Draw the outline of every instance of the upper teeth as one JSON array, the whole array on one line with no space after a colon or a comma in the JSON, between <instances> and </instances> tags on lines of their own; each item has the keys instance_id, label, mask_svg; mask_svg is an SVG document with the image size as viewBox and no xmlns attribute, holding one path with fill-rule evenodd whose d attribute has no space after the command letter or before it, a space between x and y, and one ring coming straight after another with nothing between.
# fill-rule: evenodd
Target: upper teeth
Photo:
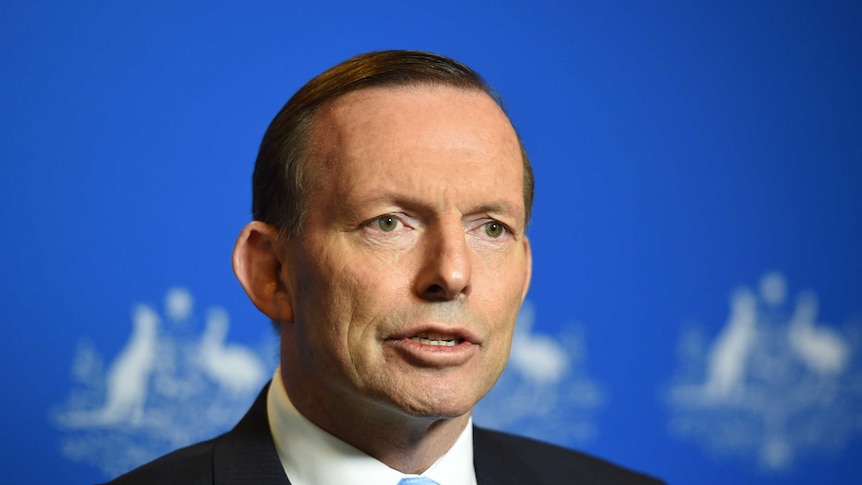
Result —
<instances>
[{"instance_id":1,"label":"upper teeth","mask_svg":"<svg viewBox=\"0 0 862 485\"><path fill-rule=\"evenodd\" d=\"M456 340L431 339L417 336L410 338L414 341L421 343L425 345L442 346L454 346L457 344Z\"/></svg>"}]
</instances>

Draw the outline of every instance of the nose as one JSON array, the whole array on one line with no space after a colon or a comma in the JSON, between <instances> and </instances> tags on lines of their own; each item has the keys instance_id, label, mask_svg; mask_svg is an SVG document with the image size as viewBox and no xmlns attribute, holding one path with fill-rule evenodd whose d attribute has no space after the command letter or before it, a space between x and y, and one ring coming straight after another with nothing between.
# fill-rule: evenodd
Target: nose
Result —
<instances>
[{"instance_id":1,"label":"nose","mask_svg":"<svg viewBox=\"0 0 862 485\"><path fill-rule=\"evenodd\" d=\"M471 252L466 240L466 236L462 224L452 224L448 227L438 226L426 233L426 240L422 247L422 264L417 279L417 294L426 301L449 301L467 297L471 290Z\"/></svg>"}]
</instances>

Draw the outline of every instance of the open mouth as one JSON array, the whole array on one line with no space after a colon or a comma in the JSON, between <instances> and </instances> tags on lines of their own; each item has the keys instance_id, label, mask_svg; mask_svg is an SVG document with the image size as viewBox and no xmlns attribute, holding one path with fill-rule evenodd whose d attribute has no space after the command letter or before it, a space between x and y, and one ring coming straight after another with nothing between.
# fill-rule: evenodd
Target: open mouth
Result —
<instances>
[{"instance_id":1,"label":"open mouth","mask_svg":"<svg viewBox=\"0 0 862 485\"><path fill-rule=\"evenodd\" d=\"M452 347L458 345L465 340L454 336L438 334L424 333L410 338L410 339L421 344L433 346L441 346Z\"/></svg>"}]
</instances>

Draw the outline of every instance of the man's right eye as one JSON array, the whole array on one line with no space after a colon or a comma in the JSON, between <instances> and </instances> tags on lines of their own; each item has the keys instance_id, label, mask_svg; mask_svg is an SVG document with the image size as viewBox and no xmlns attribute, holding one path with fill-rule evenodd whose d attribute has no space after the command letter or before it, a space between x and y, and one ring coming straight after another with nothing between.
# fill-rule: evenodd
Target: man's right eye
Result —
<instances>
[{"instance_id":1,"label":"man's right eye","mask_svg":"<svg viewBox=\"0 0 862 485\"><path fill-rule=\"evenodd\" d=\"M376 225L381 231L387 232L391 232L397 229L400 222L399 219L394 216L390 215L384 215L379 217L372 221L372 224Z\"/></svg>"}]
</instances>

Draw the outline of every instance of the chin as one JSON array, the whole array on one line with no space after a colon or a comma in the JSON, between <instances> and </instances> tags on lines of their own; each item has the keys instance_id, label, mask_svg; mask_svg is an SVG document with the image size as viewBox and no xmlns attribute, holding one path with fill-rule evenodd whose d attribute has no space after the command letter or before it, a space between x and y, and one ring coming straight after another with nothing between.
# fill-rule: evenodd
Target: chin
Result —
<instances>
[{"instance_id":1,"label":"chin","mask_svg":"<svg viewBox=\"0 0 862 485\"><path fill-rule=\"evenodd\" d=\"M425 418L433 420L446 419L454 419L469 414L472 410L472 406L459 406L457 407L449 405L421 405L419 406L400 407L401 411L410 417L419 418Z\"/></svg>"},{"instance_id":2,"label":"chin","mask_svg":"<svg viewBox=\"0 0 862 485\"><path fill-rule=\"evenodd\" d=\"M450 419L460 417L470 413L478 400L485 394L474 393L454 392L444 389L437 389L418 393L411 396L405 396L396 403L399 409L404 413L413 417L422 417L432 419Z\"/></svg>"}]
</instances>

